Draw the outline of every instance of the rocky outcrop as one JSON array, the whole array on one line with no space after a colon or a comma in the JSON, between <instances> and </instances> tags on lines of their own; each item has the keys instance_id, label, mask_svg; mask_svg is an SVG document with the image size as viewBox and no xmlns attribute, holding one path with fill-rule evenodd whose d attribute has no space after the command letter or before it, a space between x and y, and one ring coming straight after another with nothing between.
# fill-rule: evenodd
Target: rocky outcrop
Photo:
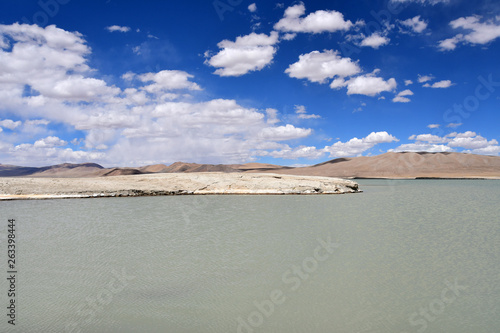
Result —
<instances>
[{"instance_id":1,"label":"rocky outcrop","mask_svg":"<svg viewBox=\"0 0 500 333\"><path fill-rule=\"evenodd\" d=\"M0 178L0 200L25 199L76 198L105 197L174 195L185 195L264 194L284 195L303 194L332 194L355 193L360 191L356 182L337 178L268 174L250 174L234 173L206 172L204 173L187 173L149 174L107 177L83 178Z\"/></svg>"}]
</instances>

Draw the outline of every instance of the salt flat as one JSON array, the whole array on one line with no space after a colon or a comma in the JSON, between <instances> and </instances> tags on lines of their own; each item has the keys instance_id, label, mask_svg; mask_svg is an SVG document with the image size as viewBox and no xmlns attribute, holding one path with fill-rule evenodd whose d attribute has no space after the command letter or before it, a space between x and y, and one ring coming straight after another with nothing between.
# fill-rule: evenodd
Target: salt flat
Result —
<instances>
[{"instance_id":1,"label":"salt flat","mask_svg":"<svg viewBox=\"0 0 500 333\"><path fill-rule=\"evenodd\" d=\"M208 194L338 194L359 192L358 185L355 181L329 177L264 174L254 173L250 174L232 173L208 172L204 173L169 173L87 178L27 178L5 177L0 179L0 200L100 197L163 195Z\"/></svg>"}]
</instances>

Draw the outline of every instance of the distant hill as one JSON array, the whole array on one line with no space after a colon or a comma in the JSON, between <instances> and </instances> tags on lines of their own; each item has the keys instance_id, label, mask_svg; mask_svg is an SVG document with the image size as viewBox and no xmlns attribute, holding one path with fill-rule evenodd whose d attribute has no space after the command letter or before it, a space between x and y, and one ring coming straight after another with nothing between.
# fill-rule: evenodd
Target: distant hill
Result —
<instances>
[{"instance_id":1,"label":"distant hill","mask_svg":"<svg viewBox=\"0 0 500 333\"><path fill-rule=\"evenodd\" d=\"M73 164L69 163L37 168L7 165L0 164L0 177L57 177L61 178L80 177L92 177L130 175L153 173L181 173L210 172L273 173L312 176L322 176L352 178L500 178L500 157L458 153L400 152L395 154L391 152L375 156L365 156L350 158L339 158L311 166L294 168L270 164L257 163L237 164L204 164L177 162L170 165L158 164L135 168L126 167L104 168L98 164L91 163Z\"/></svg>"},{"instance_id":2,"label":"distant hill","mask_svg":"<svg viewBox=\"0 0 500 333\"><path fill-rule=\"evenodd\" d=\"M340 158L307 167L280 169L273 170L272 172L288 174L356 178L482 178L495 177L500 178L500 157L458 153L448 153L408 152L394 153L390 152L380 155L349 158Z\"/></svg>"},{"instance_id":3,"label":"distant hill","mask_svg":"<svg viewBox=\"0 0 500 333\"><path fill-rule=\"evenodd\" d=\"M91 163L75 164L65 163L57 165L41 167L29 167L6 165L0 164L0 177L15 177L19 176L42 177L88 177L94 175L104 168L100 164Z\"/></svg>"},{"instance_id":4,"label":"distant hill","mask_svg":"<svg viewBox=\"0 0 500 333\"><path fill-rule=\"evenodd\" d=\"M176 162L161 171L161 172L166 173L179 173L186 172L184 173L199 172L240 172L235 165L230 165L220 164L216 165L210 164L200 164L192 163Z\"/></svg>"}]
</instances>

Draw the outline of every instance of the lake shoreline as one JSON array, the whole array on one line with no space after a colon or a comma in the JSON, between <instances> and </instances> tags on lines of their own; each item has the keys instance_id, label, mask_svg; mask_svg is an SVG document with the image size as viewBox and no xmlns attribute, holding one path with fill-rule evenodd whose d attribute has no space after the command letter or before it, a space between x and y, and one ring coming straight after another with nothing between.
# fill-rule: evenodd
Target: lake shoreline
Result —
<instances>
[{"instance_id":1,"label":"lake shoreline","mask_svg":"<svg viewBox=\"0 0 500 333\"><path fill-rule=\"evenodd\" d=\"M356 193L361 192L357 183L351 180L329 177L285 175L281 174L245 174L208 172L206 173L176 174L158 174L119 176L102 178L15 178L0 178L0 200L31 200L85 198L121 197L192 195L310 195Z\"/></svg>"}]
</instances>

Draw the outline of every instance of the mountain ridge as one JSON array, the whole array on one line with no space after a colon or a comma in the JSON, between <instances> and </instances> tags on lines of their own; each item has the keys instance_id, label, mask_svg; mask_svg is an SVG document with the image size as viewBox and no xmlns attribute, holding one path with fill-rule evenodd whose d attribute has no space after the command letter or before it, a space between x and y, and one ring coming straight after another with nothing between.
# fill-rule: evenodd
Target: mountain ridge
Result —
<instances>
[{"instance_id":1,"label":"mountain ridge","mask_svg":"<svg viewBox=\"0 0 500 333\"><path fill-rule=\"evenodd\" d=\"M169 165L161 164L150 165L139 167L115 167L107 168L95 163L84 163L78 164L64 163L51 166L37 167L17 166L0 164L0 177L51 177L55 178L102 177L158 173L195 173L199 172L250 173L272 173L311 176L321 176L351 178L500 178L500 156L493 156L446 152L439 153L423 152L390 152L373 156L343 157L304 167L292 167L261 163L229 164L203 164L183 162L176 162Z\"/></svg>"}]
</instances>

